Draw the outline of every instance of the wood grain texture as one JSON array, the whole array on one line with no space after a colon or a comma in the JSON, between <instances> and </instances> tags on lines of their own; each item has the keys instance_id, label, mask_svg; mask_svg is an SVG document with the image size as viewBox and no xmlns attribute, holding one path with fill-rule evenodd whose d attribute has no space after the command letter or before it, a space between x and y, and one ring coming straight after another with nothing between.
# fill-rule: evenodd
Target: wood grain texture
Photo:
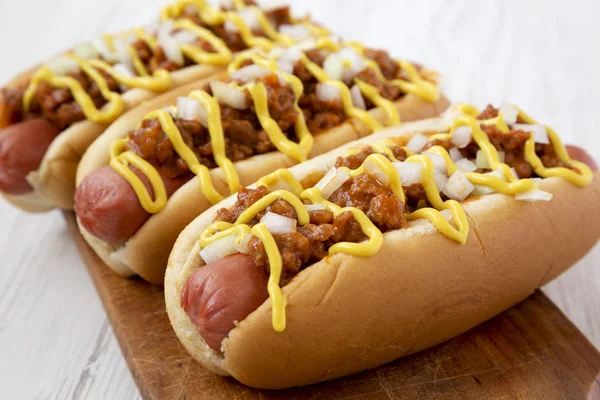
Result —
<instances>
[{"instance_id":1,"label":"wood grain texture","mask_svg":"<svg viewBox=\"0 0 600 400\"><path fill-rule=\"evenodd\" d=\"M537 118L550 124L567 140L585 147L600 160L600 121L596 116L600 106L600 54L594 41L600 36L600 25L596 20L600 7L597 0L515 0L476 2L465 0L450 1L370 0L291 0L298 13L309 12L341 35L391 50L395 55L435 67L444 73L446 92L451 98L483 105L487 101L509 100L519 104ZM0 350L3 360L0 364L0 399L134 399L138 395L91 282L57 212L39 216L27 215L0 201ZM8 81L15 74L79 41L89 39L107 31L116 31L152 20L166 0L95 0L67 1L20 0L0 2L0 40L3 56L0 65L0 83ZM546 287L544 291L596 346L600 346L600 245L575 267Z\"/></svg>"},{"instance_id":2,"label":"wood grain texture","mask_svg":"<svg viewBox=\"0 0 600 400\"><path fill-rule=\"evenodd\" d=\"M372 370L332 381L306 387L279 391L264 391L248 388L231 378L225 378L215 375L201 366L185 351L172 330L166 313L162 288L148 284L139 279L123 280L109 270L81 237L72 214L65 213L69 230L88 269L108 315L126 360L143 398L156 400L204 398L225 399L293 398L366 399L373 398L396 399L424 398L461 399L547 399L584 398L591 396L597 385L596 377L600 370L600 354L591 344L541 292L537 292L527 300L501 315L469 332L440 346Z\"/></svg>"}]
</instances>

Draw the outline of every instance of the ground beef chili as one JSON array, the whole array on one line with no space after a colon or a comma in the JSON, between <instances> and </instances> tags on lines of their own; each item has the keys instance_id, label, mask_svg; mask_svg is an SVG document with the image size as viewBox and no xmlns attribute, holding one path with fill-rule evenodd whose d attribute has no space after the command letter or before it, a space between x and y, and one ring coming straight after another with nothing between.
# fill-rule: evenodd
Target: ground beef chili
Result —
<instances>
[{"instance_id":1,"label":"ground beef chili","mask_svg":"<svg viewBox=\"0 0 600 400\"><path fill-rule=\"evenodd\" d=\"M275 147L258 121L250 96L247 91L248 103L252 105L247 110L240 110L221 104L221 117L227 157L234 162L243 160L257 154L262 154L274 151ZM144 120L140 127L130 132L127 148L155 166L167 171L173 178L191 174L186 163L180 157L175 150L171 142L156 119ZM281 83L275 74L264 78L264 82L267 89L268 103L271 117L277 122L282 131L292 140L296 140L293 127L298 118L298 114L294 107L295 95L289 86ZM208 128L204 127L200 122L185 120L175 117L175 123L181 133L186 145L192 149L202 164L210 168L216 167Z\"/></svg>"},{"instance_id":2,"label":"ground beef chili","mask_svg":"<svg viewBox=\"0 0 600 400\"><path fill-rule=\"evenodd\" d=\"M329 247L338 242L361 242L367 238L351 212L347 211L335 217L331 211L309 211L310 223L300 227L293 233L273 235L282 256L283 268L281 286L285 285L304 267L325 257ZM403 228L407 222L404 216L404 205L392 192L388 187L369 174L362 174L347 181L330 196L328 200L342 207L355 207L363 211L382 232ZM234 223L242 212L270 192L267 188L260 186L255 189L243 189L239 192L237 201L233 207L218 210L216 220ZM270 211L293 219L297 218L295 211L291 205L283 200L277 200L248 223L252 226L259 222L263 215ZM268 259L263 244L259 239L253 236L249 242L249 254L257 266L268 270Z\"/></svg>"}]
</instances>

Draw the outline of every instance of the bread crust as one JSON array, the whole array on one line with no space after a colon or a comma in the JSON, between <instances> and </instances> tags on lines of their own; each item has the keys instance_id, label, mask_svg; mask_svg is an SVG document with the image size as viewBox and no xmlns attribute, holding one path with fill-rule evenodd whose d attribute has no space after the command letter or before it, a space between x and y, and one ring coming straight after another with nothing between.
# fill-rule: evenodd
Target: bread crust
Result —
<instances>
[{"instance_id":1,"label":"bread crust","mask_svg":"<svg viewBox=\"0 0 600 400\"><path fill-rule=\"evenodd\" d=\"M79 225L84 237L107 265L122 276L139 275L151 283L164 284L164 273L172 247L180 232L196 217L213 205L202 194L198 179L192 179L173 194L162 211L152 216L127 243L117 248L91 235ZM177 96L167 95L134 110L113 124L89 149L81 161L77 176L78 184L89 174L108 164L110 144L116 139L124 136L136 125L146 112L171 103ZM257 156L235 163L241 185L246 186L251 184L261 177L277 169L290 167L296 164L295 160L279 152L274 152ZM313 148L310 157L320 155L351 141L370 134L368 128L358 121L350 120L342 125L315 137ZM409 94L396 103L403 122L440 115L449 105L448 101L443 95L437 103L429 103L414 95ZM211 175L215 188L222 193L227 193L228 189L222 172L219 168L211 170ZM385 121L385 115L382 110L376 109L371 111L372 115L380 121Z\"/></svg>"},{"instance_id":2,"label":"bread crust","mask_svg":"<svg viewBox=\"0 0 600 400\"><path fill-rule=\"evenodd\" d=\"M600 238L600 173L596 172L590 186L580 188L561 178L543 179L539 188L555 195L550 202L524 203L499 193L464 203L470 227L467 243L463 246L447 238L425 219L411 222L408 228L385 233L382 250L368 259L341 254L328 257L301 272L282 290L287 298L286 316L288 325L283 333L274 332L271 323L271 305L269 299L233 329L223 343L224 357L209 349L180 305L181 291L191 271L204 264L199 255L198 238L203 229L215 219L217 209L232 205L236 198L232 196L194 220L180 235L171 255L165 278L165 295L167 310L175 332L190 354L210 369L232 376L248 386L273 389L304 385L335 378L377 366L441 343L493 317L529 296L533 291L553 279L586 254ZM315 169L325 171L354 143L291 169L299 180ZM421 123L421 127L439 124L438 120Z\"/></svg>"},{"instance_id":3,"label":"bread crust","mask_svg":"<svg viewBox=\"0 0 600 400\"><path fill-rule=\"evenodd\" d=\"M38 170L31 172L27 177L28 181L35 190L24 195L2 195L12 204L30 212L42 212L55 208L72 209L75 186L75 178L78 165L83 155L92 142L102 134L110 124L100 124L87 120L83 120L72 125L61 133L52 143L46 153ZM171 73L172 82L171 91L188 83L193 83L223 71L222 67L203 65L197 65ZM122 95L125 105L125 110L130 110L147 101L162 94L147 90L134 88ZM21 86L28 81L36 68L20 75L6 86L10 87ZM4 114L0 109L0 117Z\"/></svg>"}]
</instances>

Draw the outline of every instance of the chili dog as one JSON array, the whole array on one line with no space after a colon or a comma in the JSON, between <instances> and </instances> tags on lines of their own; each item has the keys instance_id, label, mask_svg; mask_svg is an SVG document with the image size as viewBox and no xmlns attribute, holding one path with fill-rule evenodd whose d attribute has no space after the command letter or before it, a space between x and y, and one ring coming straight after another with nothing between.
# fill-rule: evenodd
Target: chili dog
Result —
<instances>
[{"instance_id":1,"label":"chili dog","mask_svg":"<svg viewBox=\"0 0 600 400\"><path fill-rule=\"evenodd\" d=\"M286 6L265 10L258 8L252 0L236 0L219 7L211 6L202 0L180 0L162 9L160 22L114 35L105 35L88 43L84 43L15 79L0 91L0 192L11 202L27 211L43 211L56 207L69 209L73 207L76 167L85 150L114 120L128 110L162 93L222 72L237 52L256 47L269 49L275 46L288 46L302 40L328 35L327 30L313 24L307 19L294 19Z\"/></svg>"},{"instance_id":2,"label":"chili dog","mask_svg":"<svg viewBox=\"0 0 600 400\"><path fill-rule=\"evenodd\" d=\"M178 235L187 224L213 204L269 172L300 162L391 124L437 115L449 105L438 91L430 71L406 62L395 61L385 52L365 48L357 43L344 43L329 37L287 48L274 48L269 53L254 51L239 54L228 68L228 76L184 97L180 94L170 93L125 115L89 148L78 170L75 209L82 234L100 256L112 269L125 276L138 275L151 282L162 284L169 253Z\"/></svg>"},{"instance_id":3,"label":"chili dog","mask_svg":"<svg viewBox=\"0 0 600 400\"><path fill-rule=\"evenodd\" d=\"M581 148L565 147L553 129L538 123L514 106L505 105L498 109L489 106L482 113L470 105L453 108L442 117L391 129L353 143L292 168L272 173L208 210L189 225L179 237L171 255L165 277L166 306L173 328L189 353L213 372L232 376L248 386L271 389L310 384L371 368L448 340L518 303L580 259L600 238L600 176L592 159Z\"/></svg>"}]
</instances>

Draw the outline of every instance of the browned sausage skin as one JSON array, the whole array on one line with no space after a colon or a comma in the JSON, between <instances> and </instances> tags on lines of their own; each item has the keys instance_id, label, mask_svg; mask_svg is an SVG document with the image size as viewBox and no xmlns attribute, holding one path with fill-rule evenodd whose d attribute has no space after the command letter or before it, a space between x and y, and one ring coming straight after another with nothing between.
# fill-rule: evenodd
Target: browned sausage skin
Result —
<instances>
[{"instance_id":1,"label":"browned sausage skin","mask_svg":"<svg viewBox=\"0 0 600 400\"><path fill-rule=\"evenodd\" d=\"M566 145L566 148L571 158L578 161L582 162L589 166L592 170L597 171L598 167L594 159L583 149L579 147L572 145Z\"/></svg>"},{"instance_id":2,"label":"browned sausage skin","mask_svg":"<svg viewBox=\"0 0 600 400\"><path fill-rule=\"evenodd\" d=\"M235 326L235 321L241 321L257 308L268 298L267 285L268 278L263 269L257 267L249 256L245 254L239 253L221 259L195 270L188 279L183 289L181 297L181 305L198 330L201 336L212 349L218 352L221 350L221 342Z\"/></svg>"},{"instance_id":3,"label":"browned sausage skin","mask_svg":"<svg viewBox=\"0 0 600 400\"><path fill-rule=\"evenodd\" d=\"M29 173L38 169L51 143L61 131L54 125L41 117L12 125L0 130L0 192L12 195L24 195L34 190L26 178Z\"/></svg>"},{"instance_id":4,"label":"browned sausage skin","mask_svg":"<svg viewBox=\"0 0 600 400\"><path fill-rule=\"evenodd\" d=\"M121 176L109 166L105 166L86 177L78 187L75 193L75 210L82 226L91 234L111 244L116 245L122 244L132 237L151 215L141 205L136 194L128 181ZM172 195L176 190L188 181L188 177L173 178L164 173L160 172L168 196ZM149 193L153 196L153 191L147 177L136 169L132 168L136 175L141 179Z\"/></svg>"}]
</instances>

